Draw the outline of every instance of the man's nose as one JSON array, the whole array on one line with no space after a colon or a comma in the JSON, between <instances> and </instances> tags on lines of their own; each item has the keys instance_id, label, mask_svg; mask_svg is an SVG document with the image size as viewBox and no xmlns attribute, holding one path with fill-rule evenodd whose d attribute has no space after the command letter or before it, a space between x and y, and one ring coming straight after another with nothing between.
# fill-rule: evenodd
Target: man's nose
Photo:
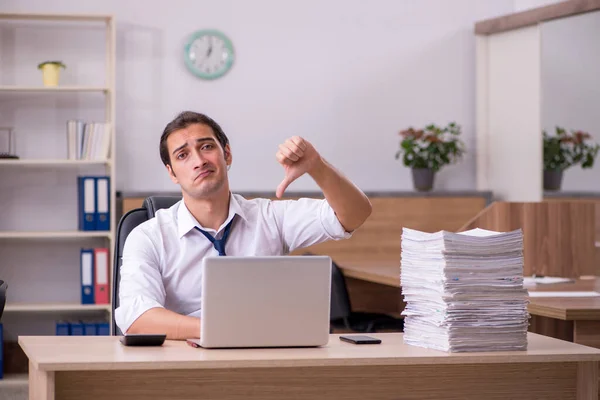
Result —
<instances>
[{"instance_id":1,"label":"man's nose","mask_svg":"<svg viewBox=\"0 0 600 400\"><path fill-rule=\"evenodd\" d=\"M201 167L205 165L207 161L200 151L197 150L192 152L193 159L194 163L194 167Z\"/></svg>"}]
</instances>

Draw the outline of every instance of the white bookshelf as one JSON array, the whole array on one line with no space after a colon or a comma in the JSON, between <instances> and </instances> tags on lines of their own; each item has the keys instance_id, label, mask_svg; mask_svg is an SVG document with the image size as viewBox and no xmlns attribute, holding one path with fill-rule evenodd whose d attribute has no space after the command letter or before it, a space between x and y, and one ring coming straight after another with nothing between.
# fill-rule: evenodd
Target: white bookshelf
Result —
<instances>
[{"instance_id":1,"label":"white bookshelf","mask_svg":"<svg viewBox=\"0 0 600 400\"><path fill-rule=\"evenodd\" d=\"M18 312L28 313L49 312L69 312L76 311L87 312L85 311L94 312L102 311L111 312L111 304L93 304L63 303L19 303L11 304L7 303L4 310L5 313Z\"/></svg>"},{"instance_id":2,"label":"white bookshelf","mask_svg":"<svg viewBox=\"0 0 600 400\"><path fill-rule=\"evenodd\" d=\"M0 231L0 239L78 239L99 238L108 239L112 239L113 231Z\"/></svg>"},{"instance_id":3,"label":"white bookshelf","mask_svg":"<svg viewBox=\"0 0 600 400\"><path fill-rule=\"evenodd\" d=\"M33 86L0 86L0 92L33 92L40 93L46 92L50 93L63 92L91 92L108 93L112 90L108 87L82 86L59 86L55 87Z\"/></svg>"},{"instance_id":4,"label":"white bookshelf","mask_svg":"<svg viewBox=\"0 0 600 400\"><path fill-rule=\"evenodd\" d=\"M115 21L113 15L0 13L0 27L18 26L19 33L30 27L57 27L77 30L83 27L96 31L101 25L105 30L105 43L98 48L104 71L98 82L78 82L72 85L49 87L42 86L39 79L22 78L13 84L9 81L0 82L1 106L14 104L12 112L21 111L18 107L29 110L32 103L37 107L57 107L53 100L36 101L43 96L60 95L60 101L67 99L73 110L82 107L80 101L88 97L95 102L100 101L100 107L94 108L99 115L104 114L103 120L90 120L85 122L102 122L110 127L110 141L109 158L100 160L77 160L63 159L64 155L57 151L39 152L42 158L0 159L0 175L9 186L4 189L0 180L0 191L15 192L15 186L20 196L30 196L26 179L40 177L32 186L44 179L56 180L56 190L49 184L37 189L37 194L46 190L76 192L78 180L69 177L79 175L106 175L110 177L110 231L79 231L52 214L54 209L73 213L75 221L78 211L77 207L48 200L48 222L43 225L44 231L28 231L25 224L19 229L20 220L28 215L10 215L10 209L3 212L11 217L11 223L0 230L0 243L2 255L0 259L0 270L7 271L8 297L4 312L21 321L28 319L35 321L41 312L52 317L52 313L63 314L101 313L112 326L112 304L87 305L52 301L34 303L18 302L27 298L22 296L11 303L11 294L28 291L26 286L10 284L14 268L3 252L17 251L36 252L36 256L26 260L38 260L29 265L18 265L18 269L36 268L26 272L34 278L35 272L45 267L42 263L47 252L58 252L61 260L70 260L80 241L82 247L90 247L90 240L94 241L94 247L105 247L109 249L109 284L112 291L113 256L116 226L116 179L115 82L116 36ZM6 375L0 382L0 388L12 385L27 385L27 374ZM56 136L57 141L65 138L67 119L84 119L76 113L64 120L64 130L49 130L43 133L45 138ZM15 42L12 49L31 58L25 42ZM39 124L45 124L43 118L52 118L53 108L36 114ZM15 201L14 195L5 197L17 209L20 205L19 200ZM69 263L58 264L65 273L71 273ZM72 274L80 275L79 264L72 264ZM30 146L36 141L23 142L22 149L33 150ZM0 53L0 70L3 62L11 62L9 58L2 58ZM50 124L62 124L62 113L60 121L49 119ZM19 131L19 120L15 120L15 133ZM58 49L55 53L58 60L63 56ZM58 48L66 48L63 40ZM16 63L6 67L18 68ZM24 204L33 203L30 198ZM57 221L63 225L54 226ZM17 336L22 333L12 331ZM51 200L59 197L49 196ZM66 198L71 200L70 193Z\"/></svg>"},{"instance_id":5,"label":"white bookshelf","mask_svg":"<svg viewBox=\"0 0 600 400\"><path fill-rule=\"evenodd\" d=\"M83 166L104 165L108 166L113 162L110 160L78 160L56 159L0 159L0 166L39 167L74 167Z\"/></svg>"},{"instance_id":6,"label":"white bookshelf","mask_svg":"<svg viewBox=\"0 0 600 400\"><path fill-rule=\"evenodd\" d=\"M55 14L33 13L0 13L0 20L14 20L37 21L76 22L104 22L108 25L114 22L114 18L113 15L89 14Z\"/></svg>"}]
</instances>

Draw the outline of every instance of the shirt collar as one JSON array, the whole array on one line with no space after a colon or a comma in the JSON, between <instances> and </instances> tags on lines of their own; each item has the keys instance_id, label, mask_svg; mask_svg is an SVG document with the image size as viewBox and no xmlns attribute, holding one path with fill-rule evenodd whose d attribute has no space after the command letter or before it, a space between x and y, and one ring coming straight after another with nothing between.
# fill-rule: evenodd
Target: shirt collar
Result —
<instances>
[{"instance_id":1,"label":"shirt collar","mask_svg":"<svg viewBox=\"0 0 600 400\"><path fill-rule=\"evenodd\" d=\"M178 234L180 239L181 238L197 226L201 229L214 232L212 229L202 227L190 212L182 198L177 213ZM236 198L230 192L230 197L228 217L220 227L218 231L222 230L233 218L236 214L246 221L248 220L242 208Z\"/></svg>"}]
</instances>

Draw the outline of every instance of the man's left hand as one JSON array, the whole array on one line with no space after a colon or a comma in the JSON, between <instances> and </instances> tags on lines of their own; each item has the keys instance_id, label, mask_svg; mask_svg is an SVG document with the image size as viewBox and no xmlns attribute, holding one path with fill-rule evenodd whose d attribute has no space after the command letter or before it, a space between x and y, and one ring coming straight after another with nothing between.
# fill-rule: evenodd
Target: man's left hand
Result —
<instances>
[{"instance_id":1,"label":"man's left hand","mask_svg":"<svg viewBox=\"0 0 600 400\"><path fill-rule=\"evenodd\" d=\"M277 198L281 198L287 187L294 181L307 172L310 173L321 162L321 158L319 154L309 141L297 136L295 136L286 140L283 144L279 145L279 149L276 155L277 161L284 167L285 177L279 185L276 191Z\"/></svg>"}]
</instances>

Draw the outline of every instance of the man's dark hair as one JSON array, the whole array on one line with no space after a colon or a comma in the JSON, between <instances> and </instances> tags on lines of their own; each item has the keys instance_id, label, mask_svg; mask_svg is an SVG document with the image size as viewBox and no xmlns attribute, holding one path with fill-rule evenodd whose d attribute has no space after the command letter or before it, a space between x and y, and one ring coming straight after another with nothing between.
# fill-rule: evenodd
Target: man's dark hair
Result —
<instances>
[{"instance_id":1,"label":"man's dark hair","mask_svg":"<svg viewBox=\"0 0 600 400\"><path fill-rule=\"evenodd\" d=\"M167 140L170 134L177 130L184 129L193 124L203 124L209 126L212 130L221 146L224 150L229 141L219 124L211 118L203 114L190 111L183 111L175 119L168 123L164 130L160 140L160 156L163 164L171 166L170 157L167 144Z\"/></svg>"}]
</instances>

